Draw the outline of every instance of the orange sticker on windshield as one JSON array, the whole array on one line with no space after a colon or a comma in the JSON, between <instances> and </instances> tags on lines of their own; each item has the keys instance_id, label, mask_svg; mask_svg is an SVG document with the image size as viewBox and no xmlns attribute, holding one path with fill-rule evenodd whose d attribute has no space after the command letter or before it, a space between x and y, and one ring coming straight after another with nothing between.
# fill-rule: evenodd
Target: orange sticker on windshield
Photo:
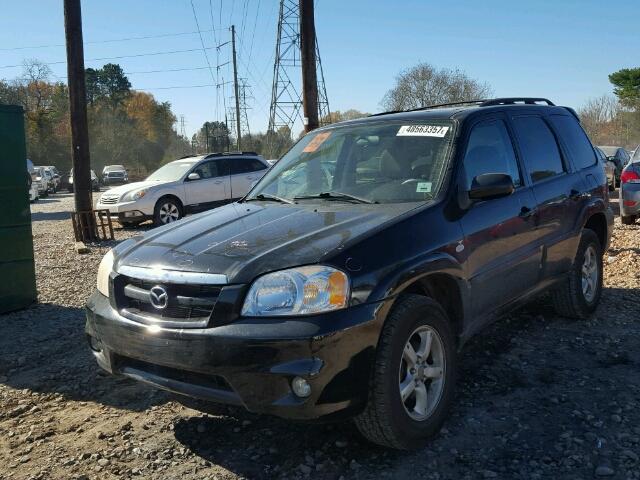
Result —
<instances>
[{"instance_id":1,"label":"orange sticker on windshield","mask_svg":"<svg viewBox=\"0 0 640 480\"><path fill-rule=\"evenodd\" d=\"M331 136L331 132L323 132L317 134L307 145L302 151L308 153L314 152Z\"/></svg>"}]
</instances>

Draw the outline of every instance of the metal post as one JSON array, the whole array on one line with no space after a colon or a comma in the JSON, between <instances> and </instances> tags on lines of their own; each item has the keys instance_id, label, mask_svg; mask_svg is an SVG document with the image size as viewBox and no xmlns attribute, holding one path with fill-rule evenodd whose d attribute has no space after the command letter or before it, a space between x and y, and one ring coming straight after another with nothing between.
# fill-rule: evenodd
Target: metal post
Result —
<instances>
[{"instance_id":1,"label":"metal post","mask_svg":"<svg viewBox=\"0 0 640 480\"><path fill-rule=\"evenodd\" d=\"M238 86L237 63L236 57L235 36L235 26L231 25L232 39L233 64L234 76L235 105L236 115L236 120L237 142L237 150L241 152L241 137L240 114L239 91Z\"/></svg>"},{"instance_id":2,"label":"metal post","mask_svg":"<svg viewBox=\"0 0 640 480\"><path fill-rule=\"evenodd\" d=\"M299 0L300 12L300 40L302 71L302 91L305 132L309 132L319 127L318 110L318 91L316 65L316 41L314 15L314 4L313 0Z\"/></svg>"},{"instance_id":3,"label":"metal post","mask_svg":"<svg viewBox=\"0 0 640 480\"><path fill-rule=\"evenodd\" d=\"M75 208L76 212L84 212L92 210L90 162L86 98L85 76L81 10L80 0L64 0L64 13L68 79L72 149L73 173ZM93 229L91 225L86 230L87 240L93 239Z\"/></svg>"}]
</instances>

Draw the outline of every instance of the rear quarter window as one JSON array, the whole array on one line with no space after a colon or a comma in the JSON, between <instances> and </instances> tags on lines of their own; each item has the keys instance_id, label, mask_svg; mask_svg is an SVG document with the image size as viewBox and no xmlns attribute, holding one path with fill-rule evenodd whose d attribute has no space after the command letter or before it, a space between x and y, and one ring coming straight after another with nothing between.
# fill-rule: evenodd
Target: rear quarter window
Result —
<instances>
[{"instance_id":1,"label":"rear quarter window","mask_svg":"<svg viewBox=\"0 0 640 480\"><path fill-rule=\"evenodd\" d=\"M553 115L549 117L551 123L567 148L576 168L579 170L592 166L596 163L597 158L593 148L587 136L575 118L571 116L559 115Z\"/></svg>"}]
</instances>

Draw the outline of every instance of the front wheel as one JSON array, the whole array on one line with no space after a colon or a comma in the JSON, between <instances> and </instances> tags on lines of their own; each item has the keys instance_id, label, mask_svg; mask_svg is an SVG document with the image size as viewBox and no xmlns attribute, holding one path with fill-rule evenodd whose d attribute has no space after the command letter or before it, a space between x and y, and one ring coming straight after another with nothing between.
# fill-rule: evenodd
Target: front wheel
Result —
<instances>
[{"instance_id":1,"label":"front wheel","mask_svg":"<svg viewBox=\"0 0 640 480\"><path fill-rule=\"evenodd\" d=\"M382 446L407 450L420 448L440 430L452 402L456 375L456 357L454 336L446 313L437 302L419 295L404 295L398 299L385 324L379 342L370 382L367 407L355 420L358 429L369 440Z\"/></svg>"},{"instance_id":2,"label":"front wheel","mask_svg":"<svg viewBox=\"0 0 640 480\"><path fill-rule=\"evenodd\" d=\"M586 318L595 311L601 296L603 281L602 247L596 233L589 229L585 229L582 233L577 253L570 271L566 279L551 291L551 298L557 313L565 317L582 319Z\"/></svg>"},{"instance_id":3,"label":"front wheel","mask_svg":"<svg viewBox=\"0 0 640 480\"><path fill-rule=\"evenodd\" d=\"M182 205L176 198L166 197L159 200L156 205L154 211L154 224L157 226L165 225L176 221L183 217L183 212Z\"/></svg>"}]
</instances>

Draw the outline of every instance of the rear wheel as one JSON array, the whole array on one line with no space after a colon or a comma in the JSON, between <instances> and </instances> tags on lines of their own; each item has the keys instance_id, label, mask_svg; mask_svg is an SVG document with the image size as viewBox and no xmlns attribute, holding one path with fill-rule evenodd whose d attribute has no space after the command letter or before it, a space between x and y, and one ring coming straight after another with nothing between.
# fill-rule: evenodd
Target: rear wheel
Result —
<instances>
[{"instance_id":1,"label":"rear wheel","mask_svg":"<svg viewBox=\"0 0 640 480\"><path fill-rule=\"evenodd\" d=\"M135 228L139 226L142 222L140 221L120 221L121 226L126 229Z\"/></svg>"},{"instance_id":2,"label":"rear wheel","mask_svg":"<svg viewBox=\"0 0 640 480\"><path fill-rule=\"evenodd\" d=\"M428 439L437 433L445 420L453 398L456 370L455 342L447 315L437 302L419 295L405 295L398 299L386 322L380 338L370 381L368 401L365 410L354 419L358 429L369 440L380 445L400 449L417 449L422 447Z\"/></svg>"},{"instance_id":3,"label":"rear wheel","mask_svg":"<svg viewBox=\"0 0 640 480\"><path fill-rule=\"evenodd\" d=\"M157 203L154 210L154 224L157 226L173 223L183 217L183 208L181 202L175 198L171 197L162 197Z\"/></svg>"},{"instance_id":4,"label":"rear wheel","mask_svg":"<svg viewBox=\"0 0 640 480\"><path fill-rule=\"evenodd\" d=\"M550 293L555 308L558 314L572 318L585 318L595 311L601 295L603 282L602 249L597 235L591 229L585 229L582 234L575 260L567 278Z\"/></svg>"},{"instance_id":5,"label":"rear wheel","mask_svg":"<svg viewBox=\"0 0 640 480\"><path fill-rule=\"evenodd\" d=\"M636 218L636 216L632 216L634 215L630 216L621 216L621 223L625 225L631 225L635 224Z\"/></svg>"}]
</instances>

